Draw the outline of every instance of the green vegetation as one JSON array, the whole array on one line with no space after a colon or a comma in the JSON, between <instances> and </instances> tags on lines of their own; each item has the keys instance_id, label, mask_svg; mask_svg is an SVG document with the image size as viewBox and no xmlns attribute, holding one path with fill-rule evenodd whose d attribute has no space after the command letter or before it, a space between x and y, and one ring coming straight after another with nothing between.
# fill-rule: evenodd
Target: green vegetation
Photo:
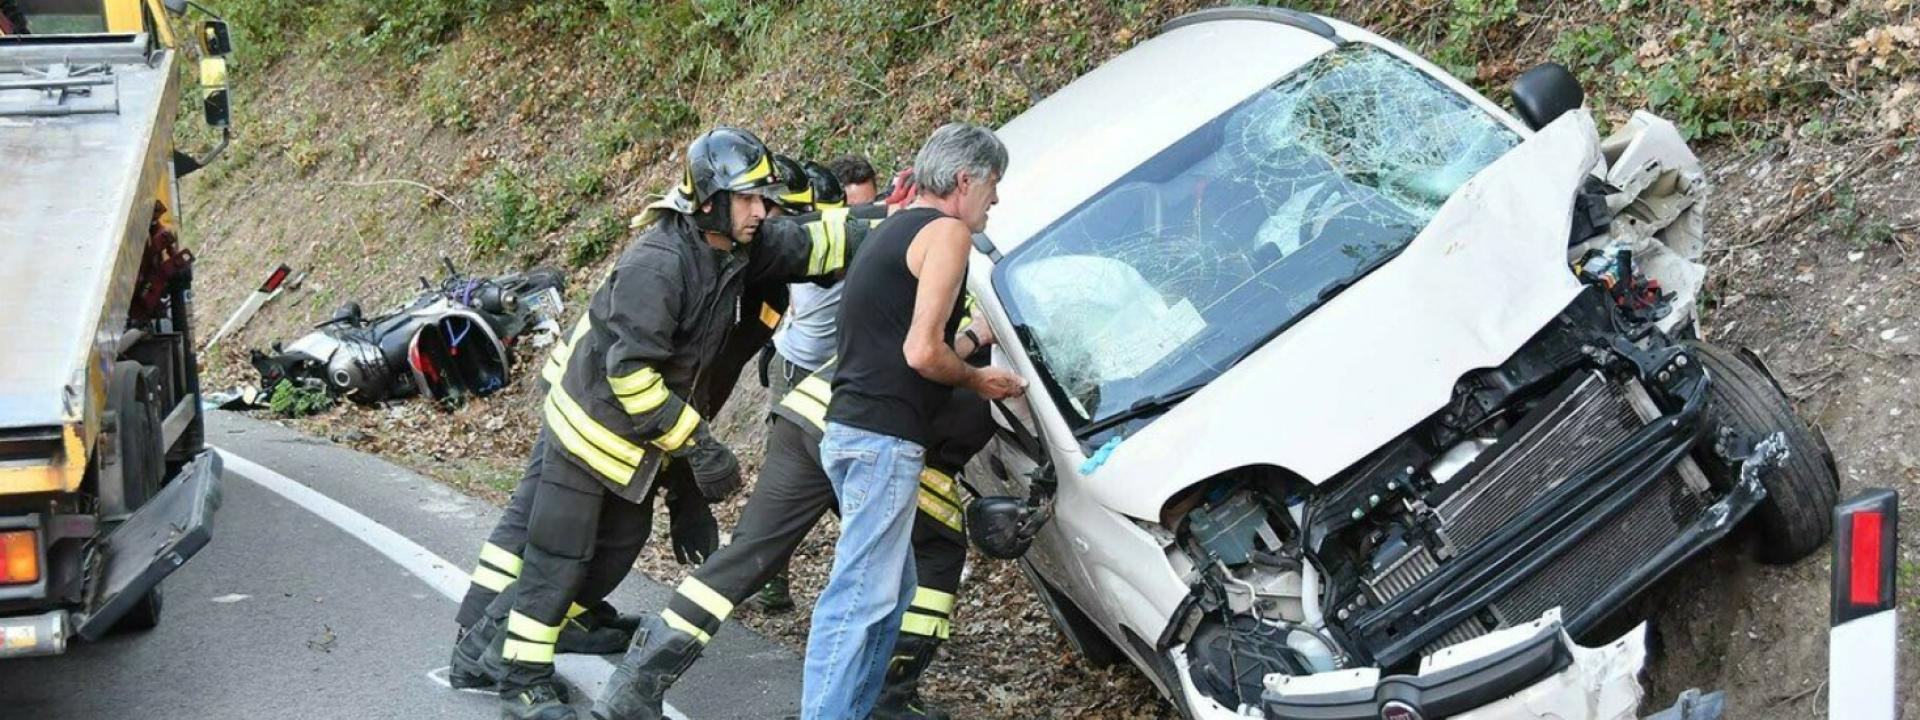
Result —
<instances>
[{"instance_id":1,"label":"green vegetation","mask_svg":"<svg viewBox=\"0 0 1920 720\"><path fill-rule=\"evenodd\" d=\"M484 212L471 229L469 244L482 254L493 254L520 247L561 227L569 217L569 211L558 203L548 199L524 177L510 169L502 167L494 170L476 189Z\"/></svg>"},{"instance_id":2,"label":"green vegetation","mask_svg":"<svg viewBox=\"0 0 1920 720\"><path fill-rule=\"evenodd\" d=\"M272 412L284 417L296 418L314 414L332 407L333 401L324 388L312 387L296 383L290 380L281 380L273 389L269 398L269 407Z\"/></svg>"},{"instance_id":3,"label":"green vegetation","mask_svg":"<svg viewBox=\"0 0 1920 720\"><path fill-rule=\"evenodd\" d=\"M584 230L574 233L569 239L567 245L567 263L570 268L580 268L590 265L606 256L626 234L626 222L612 213L604 212L593 216Z\"/></svg>"}]
</instances>

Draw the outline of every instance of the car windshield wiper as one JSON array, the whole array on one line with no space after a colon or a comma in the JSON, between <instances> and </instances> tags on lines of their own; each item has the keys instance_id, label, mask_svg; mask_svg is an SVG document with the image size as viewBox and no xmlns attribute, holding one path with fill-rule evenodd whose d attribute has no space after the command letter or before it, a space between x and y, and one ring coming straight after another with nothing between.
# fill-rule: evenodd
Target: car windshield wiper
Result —
<instances>
[{"instance_id":1,"label":"car windshield wiper","mask_svg":"<svg viewBox=\"0 0 1920 720\"><path fill-rule=\"evenodd\" d=\"M1096 421L1086 424L1075 430L1074 434L1077 439L1085 440L1100 433L1130 421L1163 413L1195 393L1207 384L1204 380L1167 392L1153 395L1136 400L1125 409Z\"/></svg>"}]
</instances>

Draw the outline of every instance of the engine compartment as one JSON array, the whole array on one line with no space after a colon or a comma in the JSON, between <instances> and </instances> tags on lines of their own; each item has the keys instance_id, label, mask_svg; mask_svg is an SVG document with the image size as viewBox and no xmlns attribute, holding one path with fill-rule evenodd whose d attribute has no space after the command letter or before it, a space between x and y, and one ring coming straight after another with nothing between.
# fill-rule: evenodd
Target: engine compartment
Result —
<instances>
[{"instance_id":1,"label":"engine compartment","mask_svg":"<svg viewBox=\"0 0 1920 720\"><path fill-rule=\"evenodd\" d=\"M1258 707L1266 674L1300 675L1358 666L1403 672L1437 650L1561 609L1574 636L1591 629L1665 569L1648 563L1649 552L1690 545L1700 533L1695 526L1732 488L1710 483L1690 454L1728 444L1701 442L1713 433L1701 414L1708 379L1680 344L1659 330L1651 317L1620 304L1618 292L1595 283L1505 363L1460 378L1451 403L1318 488L1278 467L1244 467L1209 479L1170 501L1161 514L1167 560L1191 589L1162 638L1161 649L1182 645L1194 687L1226 708Z\"/></svg>"}]
</instances>

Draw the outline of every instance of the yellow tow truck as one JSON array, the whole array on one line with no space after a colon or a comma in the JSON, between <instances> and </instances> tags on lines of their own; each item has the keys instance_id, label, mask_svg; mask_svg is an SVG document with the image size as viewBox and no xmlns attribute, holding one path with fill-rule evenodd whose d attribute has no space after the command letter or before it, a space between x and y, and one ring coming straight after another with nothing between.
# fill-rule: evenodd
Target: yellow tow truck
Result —
<instances>
[{"instance_id":1,"label":"yellow tow truck","mask_svg":"<svg viewBox=\"0 0 1920 720\"><path fill-rule=\"evenodd\" d=\"M205 448L191 326L192 255L181 243L179 179L215 156L229 137L225 63L232 42L225 22L188 0L0 0L0 116L0 658L61 653L72 638L97 639L115 628L148 629L160 621L160 581L208 543L219 498L219 460ZM221 137L213 150L199 159L175 146L176 113L191 102Z\"/></svg>"}]
</instances>

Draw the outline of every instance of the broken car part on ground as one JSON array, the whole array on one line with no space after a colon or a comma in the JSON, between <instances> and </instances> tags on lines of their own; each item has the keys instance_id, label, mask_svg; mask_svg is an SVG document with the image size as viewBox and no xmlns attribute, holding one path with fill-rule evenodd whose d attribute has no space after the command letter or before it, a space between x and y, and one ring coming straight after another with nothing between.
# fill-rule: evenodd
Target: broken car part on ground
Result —
<instances>
[{"instance_id":1,"label":"broken car part on ground","mask_svg":"<svg viewBox=\"0 0 1920 720\"><path fill-rule=\"evenodd\" d=\"M1053 515L1021 562L1064 632L1091 662L1133 661L1189 717L1636 717L1645 631L1597 634L1628 599L1750 518L1770 560L1799 559L1828 536L1837 477L1824 441L1800 420L1756 356L1697 341L1692 307L1705 277L1702 169L1671 123L1644 113L1601 139L1571 77L1553 65L1522 78L1517 118L1405 49L1350 25L1285 10L1228 8L1191 15L1040 102L1001 131L1017 162L1000 189L1014 201L996 211L968 282L1001 339L995 361L1023 373L1037 391L999 407L1003 433L973 477L984 495L1031 497L1028 513Z\"/></svg>"},{"instance_id":2,"label":"broken car part on ground","mask_svg":"<svg viewBox=\"0 0 1920 720\"><path fill-rule=\"evenodd\" d=\"M445 277L437 287L421 279L422 290L414 300L388 313L367 318L356 301L346 303L314 331L283 347L276 343L271 354L251 350L251 364L261 373L262 388L272 391L283 379L364 405L419 396L439 401L489 395L503 388L512 378L509 346L523 337L544 337L548 343L559 336L565 275L554 268L539 268L487 278L474 278L459 274L448 262Z\"/></svg>"}]
</instances>

